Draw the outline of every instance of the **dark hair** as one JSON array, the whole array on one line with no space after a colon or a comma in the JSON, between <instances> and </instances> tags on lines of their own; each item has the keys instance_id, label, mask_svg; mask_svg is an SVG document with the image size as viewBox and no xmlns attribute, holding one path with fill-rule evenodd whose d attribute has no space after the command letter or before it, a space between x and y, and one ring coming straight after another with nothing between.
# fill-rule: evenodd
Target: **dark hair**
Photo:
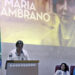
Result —
<instances>
[{"instance_id":1,"label":"dark hair","mask_svg":"<svg viewBox=\"0 0 75 75\"><path fill-rule=\"evenodd\" d=\"M57 3L63 3L65 1L63 0L53 0L53 11L57 13L57 8L56 7Z\"/></svg>"},{"instance_id":2,"label":"dark hair","mask_svg":"<svg viewBox=\"0 0 75 75\"><path fill-rule=\"evenodd\" d=\"M61 66L64 64L65 66L65 71L64 69L65 72L70 70L69 69L69 68L67 64L66 63L61 63L60 68L61 71Z\"/></svg>"},{"instance_id":3,"label":"dark hair","mask_svg":"<svg viewBox=\"0 0 75 75\"><path fill-rule=\"evenodd\" d=\"M16 48L20 43L23 47L23 41L19 40L16 42Z\"/></svg>"},{"instance_id":4,"label":"dark hair","mask_svg":"<svg viewBox=\"0 0 75 75\"><path fill-rule=\"evenodd\" d=\"M53 0L53 11L56 12L57 12L56 9L56 5L58 1L59 0Z\"/></svg>"},{"instance_id":5,"label":"dark hair","mask_svg":"<svg viewBox=\"0 0 75 75\"><path fill-rule=\"evenodd\" d=\"M53 10L56 14L57 12L57 11L56 7L57 3L63 4L64 2L64 0L53 0ZM71 5L75 5L75 0L71 0L67 0L69 4L70 2L71 1Z\"/></svg>"}]
</instances>

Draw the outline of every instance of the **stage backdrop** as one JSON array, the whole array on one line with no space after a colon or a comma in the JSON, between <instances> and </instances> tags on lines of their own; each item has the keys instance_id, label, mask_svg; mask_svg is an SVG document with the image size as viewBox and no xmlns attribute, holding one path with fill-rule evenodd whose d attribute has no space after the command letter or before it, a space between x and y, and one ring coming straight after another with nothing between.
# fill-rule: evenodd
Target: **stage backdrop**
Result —
<instances>
[{"instance_id":1,"label":"stage backdrop","mask_svg":"<svg viewBox=\"0 0 75 75\"><path fill-rule=\"evenodd\" d=\"M23 40L25 44L42 45L58 46L62 46L75 47L75 32L74 27L75 29L75 12L73 11L75 8L75 0L66 0L68 1L62 0L64 1L60 0L0 0L0 18L2 33L2 42L14 43L18 40ZM67 10L64 9L66 8Z\"/></svg>"},{"instance_id":2,"label":"stage backdrop","mask_svg":"<svg viewBox=\"0 0 75 75\"><path fill-rule=\"evenodd\" d=\"M4 75L5 71L4 66L5 68L5 63L7 59L9 53L14 47L15 49L15 44L17 40L21 40L25 43L24 48L27 49L27 50L29 54L31 59L37 59L40 61L39 66L39 75L53 75L55 72L55 66L62 63L63 62L65 62L70 65L75 65L75 10L75 0L0 0L0 17L1 33L2 51L2 72L0 72L1 73L3 73L0 75Z\"/></svg>"}]
</instances>

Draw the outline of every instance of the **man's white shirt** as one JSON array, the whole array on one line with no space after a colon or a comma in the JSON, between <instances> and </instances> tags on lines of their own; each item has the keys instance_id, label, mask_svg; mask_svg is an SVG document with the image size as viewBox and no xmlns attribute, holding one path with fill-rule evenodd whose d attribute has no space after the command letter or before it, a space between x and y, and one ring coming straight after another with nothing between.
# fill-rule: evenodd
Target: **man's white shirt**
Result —
<instances>
[{"instance_id":1,"label":"man's white shirt","mask_svg":"<svg viewBox=\"0 0 75 75\"><path fill-rule=\"evenodd\" d=\"M16 51L16 49L13 49L9 54L7 61L8 60L29 60L29 56L26 50L22 49L22 51L19 57Z\"/></svg>"}]
</instances>

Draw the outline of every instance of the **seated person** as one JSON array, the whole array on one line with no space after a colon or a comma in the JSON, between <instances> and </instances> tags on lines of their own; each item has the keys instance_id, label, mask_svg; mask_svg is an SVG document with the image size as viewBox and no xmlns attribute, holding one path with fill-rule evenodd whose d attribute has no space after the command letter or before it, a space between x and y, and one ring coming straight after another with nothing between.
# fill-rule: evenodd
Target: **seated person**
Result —
<instances>
[{"instance_id":1,"label":"seated person","mask_svg":"<svg viewBox=\"0 0 75 75\"><path fill-rule=\"evenodd\" d=\"M16 42L16 49L13 49L9 54L8 60L29 60L29 56L26 50L23 49L23 44L24 46L23 41L20 40Z\"/></svg>"},{"instance_id":2,"label":"seated person","mask_svg":"<svg viewBox=\"0 0 75 75\"><path fill-rule=\"evenodd\" d=\"M69 71L69 67L68 66L66 63L62 63L60 66L60 69L55 72L55 75L70 75Z\"/></svg>"}]
</instances>

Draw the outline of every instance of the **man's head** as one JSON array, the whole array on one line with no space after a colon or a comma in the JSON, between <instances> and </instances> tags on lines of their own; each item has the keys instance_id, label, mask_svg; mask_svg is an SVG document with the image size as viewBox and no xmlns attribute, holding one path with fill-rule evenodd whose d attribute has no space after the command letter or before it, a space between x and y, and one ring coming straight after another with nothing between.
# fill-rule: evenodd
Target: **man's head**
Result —
<instances>
[{"instance_id":1,"label":"man's head","mask_svg":"<svg viewBox=\"0 0 75 75\"><path fill-rule=\"evenodd\" d=\"M16 48L18 55L19 53L19 56L22 51L23 45L23 41L19 40L16 42Z\"/></svg>"},{"instance_id":2,"label":"man's head","mask_svg":"<svg viewBox=\"0 0 75 75\"><path fill-rule=\"evenodd\" d=\"M74 12L75 8L75 0L53 0L53 8L54 12L56 12L59 16L61 20L68 21L73 19L75 14L75 10Z\"/></svg>"}]
</instances>

